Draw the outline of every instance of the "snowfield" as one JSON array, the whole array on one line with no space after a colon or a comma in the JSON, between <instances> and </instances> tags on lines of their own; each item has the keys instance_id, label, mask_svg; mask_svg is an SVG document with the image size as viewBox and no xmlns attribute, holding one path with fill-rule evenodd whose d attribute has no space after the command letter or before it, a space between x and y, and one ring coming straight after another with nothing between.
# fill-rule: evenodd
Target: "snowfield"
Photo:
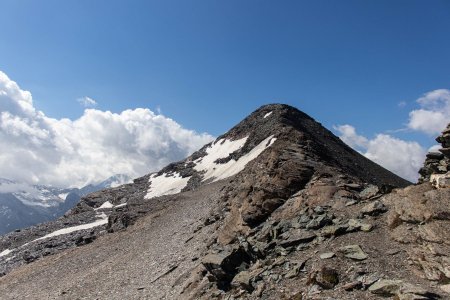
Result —
<instances>
[{"instance_id":1,"label":"snowfield","mask_svg":"<svg viewBox=\"0 0 450 300\"><path fill-rule=\"evenodd\" d=\"M11 250L7 249L5 250L0 253L0 257L5 256L12 252Z\"/></svg>"},{"instance_id":2,"label":"snowfield","mask_svg":"<svg viewBox=\"0 0 450 300\"><path fill-rule=\"evenodd\" d=\"M57 236L71 233L77 231L88 229L107 224L108 222L108 217L106 214L102 213L98 215L99 219L93 222L85 224L69 227L58 230L39 238L32 241L30 243L41 240L46 239Z\"/></svg>"},{"instance_id":3,"label":"snowfield","mask_svg":"<svg viewBox=\"0 0 450 300\"><path fill-rule=\"evenodd\" d=\"M194 161L194 169L199 172L203 173L203 177L202 181L209 181L213 182L227 178L237 174L243 170L248 163L259 156L263 151L274 143L277 140L271 135L256 146L248 153L237 160L231 159L226 163L216 163L217 160L226 158L232 153L242 148L247 141L248 137L233 141L226 139L221 139L214 142L207 148L205 156ZM155 174L151 175L149 180L151 184L149 189L145 198L148 199L155 197L179 193L188 183L190 177L182 178L180 174L176 172L172 174L165 173L159 176Z\"/></svg>"}]
</instances>

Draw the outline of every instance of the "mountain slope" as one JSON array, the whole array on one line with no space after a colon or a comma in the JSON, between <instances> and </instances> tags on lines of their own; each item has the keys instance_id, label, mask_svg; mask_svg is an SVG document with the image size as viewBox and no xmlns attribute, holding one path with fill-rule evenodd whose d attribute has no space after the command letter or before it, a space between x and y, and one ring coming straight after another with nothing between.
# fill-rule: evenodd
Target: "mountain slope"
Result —
<instances>
[{"instance_id":1,"label":"mountain slope","mask_svg":"<svg viewBox=\"0 0 450 300\"><path fill-rule=\"evenodd\" d=\"M90 193L103 189L117 186L131 181L130 177L123 175L115 175L97 184L90 184L80 189L76 188L59 188L42 185L31 185L0 178L0 235L26 227L53 220L61 216L76 205L82 197Z\"/></svg>"},{"instance_id":2,"label":"mountain slope","mask_svg":"<svg viewBox=\"0 0 450 300\"><path fill-rule=\"evenodd\" d=\"M394 187L405 187L409 183L361 156L304 113L285 105L267 105L257 110L227 133L181 162L173 163L160 171L137 179L133 183L95 193L83 198L77 206L59 220L3 237L0 241L0 270L8 274L0 279L0 292L7 299L21 298L196 299L283 299L317 299L329 297L341 299L372 299L378 293L392 295L400 293L402 299L434 299L439 296L437 290L415 272L404 257L401 243L391 238L385 212L391 208L389 201L380 200ZM70 233L51 236L55 231L63 228ZM90 228L76 230L81 223ZM430 298L410 298L420 294ZM396 279L386 285L385 279ZM59 250L81 246L70 250Z\"/></svg>"}]
</instances>

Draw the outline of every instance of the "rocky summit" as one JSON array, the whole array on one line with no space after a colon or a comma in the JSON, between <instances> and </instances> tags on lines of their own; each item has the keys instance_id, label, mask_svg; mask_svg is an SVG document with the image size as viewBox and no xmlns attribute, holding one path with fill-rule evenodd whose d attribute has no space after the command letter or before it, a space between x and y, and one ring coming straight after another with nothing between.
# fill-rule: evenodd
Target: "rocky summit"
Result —
<instances>
[{"instance_id":1,"label":"rocky summit","mask_svg":"<svg viewBox=\"0 0 450 300\"><path fill-rule=\"evenodd\" d=\"M2 299L375 299L389 297L396 299L450 299L450 190L445 182L436 185L436 174L448 174L448 146L447 131L443 133L443 155L429 154L423 170L421 184L413 185L379 166L353 150L312 118L290 106L274 104L261 107L229 131L182 161L173 163L159 171L137 179L133 183L89 194L59 220L32 227L0 237L0 294Z\"/></svg>"}]
</instances>

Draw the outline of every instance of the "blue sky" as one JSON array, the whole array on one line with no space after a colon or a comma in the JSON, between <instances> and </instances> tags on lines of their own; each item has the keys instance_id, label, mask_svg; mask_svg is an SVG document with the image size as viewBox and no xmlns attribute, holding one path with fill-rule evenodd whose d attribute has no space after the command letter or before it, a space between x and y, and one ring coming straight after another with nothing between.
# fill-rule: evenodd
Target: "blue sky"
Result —
<instances>
[{"instance_id":1,"label":"blue sky","mask_svg":"<svg viewBox=\"0 0 450 300\"><path fill-rule=\"evenodd\" d=\"M280 102L293 105L309 114L330 129L336 125L349 124L370 140L380 133L387 133L399 139L418 142L426 149L434 144L434 134L408 129L409 113L420 108L416 100L431 91L450 88L450 1L255 1L211 1L110 1L2 0L0 4L0 70L33 95L33 106L49 117L59 119L65 117L75 120L83 115L84 108L75 100L88 96L98 103L95 109L119 113L126 109L145 108L161 112L186 128L216 136L224 132L262 104Z\"/></svg>"}]
</instances>

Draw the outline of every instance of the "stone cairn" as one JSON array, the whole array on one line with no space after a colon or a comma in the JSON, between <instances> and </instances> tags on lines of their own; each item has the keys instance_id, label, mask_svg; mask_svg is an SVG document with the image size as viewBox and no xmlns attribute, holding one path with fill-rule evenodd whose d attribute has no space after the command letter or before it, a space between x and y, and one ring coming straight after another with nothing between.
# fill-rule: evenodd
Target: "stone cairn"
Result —
<instances>
[{"instance_id":1,"label":"stone cairn","mask_svg":"<svg viewBox=\"0 0 450 300\"><path fill-rule=\"evenodd\" d=\"M448 124L446 128L441 135L436 138L436 141L442 145L442 148L437 152L430 152L426 155L426 159L423 167L419 171L420 176L419 183L427 182L430 181L435 187L439 188L450 187L450 124Z\"/></svg>"}]
</instances>

